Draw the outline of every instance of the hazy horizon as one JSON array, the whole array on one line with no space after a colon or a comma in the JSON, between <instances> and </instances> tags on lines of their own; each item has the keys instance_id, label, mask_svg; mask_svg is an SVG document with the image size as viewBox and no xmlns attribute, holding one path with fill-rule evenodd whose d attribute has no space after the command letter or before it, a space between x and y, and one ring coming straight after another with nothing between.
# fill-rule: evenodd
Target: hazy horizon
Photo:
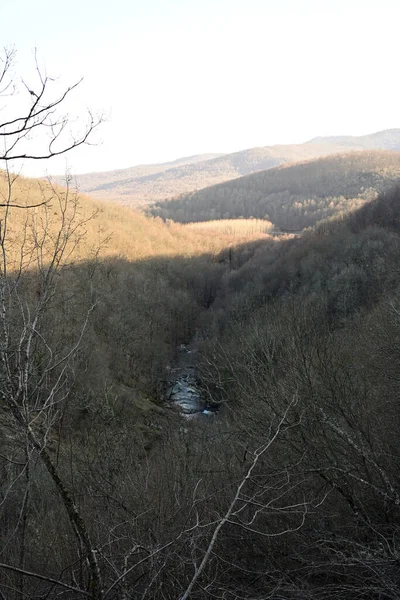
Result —
<instances>
[{"instance_id":1,"label":"hazy horizon","mask_svg":"<svg viewBox=\"0 0 400 600\"><path fill-rule=\"evenodd\" d=\"M318 136L362 135L395 127L398 119L398 84L394 76L399 6L394 0L383 0L379 3L357 0L318 2L314 0L294 1L249 0L245 4L239 0L150 0L146 2L117 0L113 3L73 0L57 8L48 0L38 0L33 4L25 0L3 0L0 9L2 42L4 46L14 45L17 51L16 76L34 81L34 49L37 49L40 64L65 87L84 76L84 81L67 106L72 118L84 116L86 108L105 113L107 120L93 137L93 147L80 148L68 157L25 166L26 174L63 173L67 165L74 174L127 168L133 165L169 162L181 157L207 153L230 153L258 146L301 143Z\"/></svg>"}]
</instances>

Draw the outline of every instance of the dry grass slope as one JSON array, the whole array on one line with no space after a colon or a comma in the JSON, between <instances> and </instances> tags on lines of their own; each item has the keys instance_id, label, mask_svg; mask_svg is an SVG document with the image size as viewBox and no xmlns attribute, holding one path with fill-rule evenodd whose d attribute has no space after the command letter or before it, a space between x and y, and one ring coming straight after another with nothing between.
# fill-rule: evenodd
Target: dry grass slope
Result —
<instances>
[{"instance_id":1,"label":"dry grass slope","mask_svg":"<svg viewBox=\"0 0 400 600\"><path fill-rule=\"evenodd\" d=\"M195 222L186 224L185 227L193 231L202 231L210 234L221 233L231 236L241 237L242 238L271 233L273 226L272 222L260 219L221 219L219 220L215 220L203 222Z\"/></svg>"}]
</instances>

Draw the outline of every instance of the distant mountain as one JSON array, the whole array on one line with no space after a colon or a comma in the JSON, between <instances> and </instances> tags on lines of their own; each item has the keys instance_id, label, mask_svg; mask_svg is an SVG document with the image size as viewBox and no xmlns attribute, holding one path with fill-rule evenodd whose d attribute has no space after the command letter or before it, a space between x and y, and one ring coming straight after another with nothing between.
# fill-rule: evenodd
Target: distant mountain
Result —
<instances>
[{"instance_id":1,"label":"distant mountain","mask_svg":"<svg viewBox=\"0 0 400 600\"><path fill-rule=\"evenodd\" d=\"M149 209L151 214L183 223L205 221L218 219L257 218L269 220L278 228L289 230L300 230L328 217L357 208L394 184L400 177L400 153L396 152L375 150L346 153L297 164L266 170L182 196L178 198L154 205Z\"/></svg>"},{"instance_id":2,"label":"distant mountain","mask_svg":"<svg viewBox=\"0 0 400 600\"><path fill-rule=\"evenodd\" d=\"M113 183L118 184L124 181L153 175L154 174L163 172L167 170L197 163L213 159L222 155L220 154L203 154L178 159L174 161L164 163L156 164L134 166L129 168L97 173L95 172L78 176L82 186L93 189L102 188Z\"/></svg>"},{"instance_id":3,"label":"distant mountain","mask_svg":"<svg viewBox=\"0 0 400 600\"><path fill-rule=\"evenodd\" d=\"M318 157L348 150L345 146L330 144L299 144L297 145L282 145L254 148L227 155L202 155L159 165L138 166L127 169L101 173L93 173L76 176L77 184L81 191L95 197L111 200L117 200L127 205L136 206L150 204L237 178L244 175L271 168L284 164ZM62 178L56 178L57 182L62 183Z\"/></svg>"},{"instance_id":4,"label":"distant mountain","mask_svg":"<svg viewBox=\"0 0 400 600\"><path fill-rule=\"evenodd\" d=\"M317 137L312 139L306 144L329 144L347 146L350 148L359 149L379 149L396 151L400 150L400 129L390 129L363 136L345 136Z\"/></svg>"},{"instance_id":5,"label":"distant mountain","mask_svg":"<svg viewBox=\"0 0 400 600\"><path fill-rule=\"evenodd\" d=\"M131 206L143 206L185 194L260 171L273 168L284 164L313 159L341 152L366 149L400 149L400 129L394 129L365 136L357 137L344 136L335 138L318 138L302 144L268 146L253 148L230 154L210 154L193 156L162 164L144 165L106 172L76 175L77 184L81 191L98 198L118 201ZM56 178L57 182L62 183L62 178Z\"/></svg>"},{"instance_id":6,"label":"distant mountain","mask_svg":"<svg viewBox=\"0 0 400 600\"><path fill-rule=\"evenodd\" d=\"M272 168L283 163L294 162L343 150L341 146L326 146L317 145L279 146L260 148L255 148L191 164L185 164L159 172L138 177L125 179L101 185L91 190L83 190L99 197L110 199L118 199L124 203L135 206L149 204L193 191L202 189L212 185L235 179L241 176L263 170Z\"/></svg>"},{"instance_id":7,"label":"distant mountain","mask_svg":"<svg viewBox=\"0 0 400 600\"><path fill-rule=\"evenodd\" d=\"M96 192L111 189L115 190L127 183L156 174L165 172L167 170L210 160L221 156L221 154L208 154L196 155L182 158L169 162L157 164L140 165L127 168L101 172L94 172L76 175L75 178L81 191L96 195ZM65 182L65 176L54 176L53 180L62 186Z\"/></svg>"}]
</instances>

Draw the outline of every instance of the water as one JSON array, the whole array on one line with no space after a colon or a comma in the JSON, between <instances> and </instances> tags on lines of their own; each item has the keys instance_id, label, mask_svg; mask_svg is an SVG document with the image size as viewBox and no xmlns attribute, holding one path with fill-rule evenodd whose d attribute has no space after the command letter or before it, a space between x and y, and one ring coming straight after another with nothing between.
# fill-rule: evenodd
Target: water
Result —
<instances>
[{"instance_id":1,"label":"water","mask_svg":"<svg viewBox=\"0 0 400 600\"><path fill-rule=\"evenodd\" d=\"M198 351L193 342L189 345L180 345L178 349L178 358L176 367L170 370L170 374L169 385L167 391L167 400L177 407L181 415L189 419L200 417L201 415L212 416L216 414L216 407L212 407L205 402L198 387L196 377L196 362Z\"/></svg>"}]
</instances>

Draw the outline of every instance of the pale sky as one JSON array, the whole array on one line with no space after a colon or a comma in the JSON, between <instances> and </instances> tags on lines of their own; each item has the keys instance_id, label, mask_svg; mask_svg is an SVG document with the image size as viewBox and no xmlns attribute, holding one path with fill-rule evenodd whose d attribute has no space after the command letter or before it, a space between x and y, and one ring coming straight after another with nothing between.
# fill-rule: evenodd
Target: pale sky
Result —
<instances>
[{"instance_id":1,"label":"pale sky","mask_svg":"<svg viewBox=\"0 0 400 600\"><path fill-rule=\"evenodd\" d=\"M0 0L0 42L2 46L13 44L17 50L16 73L27 77L34 72L33 50L37 47L39 59L49 75L56 76L66 86L83 76L84 80L68 109L77 117L85 115L86 108L106 113L108 118L93 139L99 145L79 149L67 157L73 173L108 170L146 163L162 162L189 155L212 152L232 152L251 147L285 143L299 143L319 135L360 135L400 126L400 99L398 33L400 18L400 0L67 0ZM26 166L26 172L38 174L64 172L66 158Z\"/></svg>"}]
</instances>

